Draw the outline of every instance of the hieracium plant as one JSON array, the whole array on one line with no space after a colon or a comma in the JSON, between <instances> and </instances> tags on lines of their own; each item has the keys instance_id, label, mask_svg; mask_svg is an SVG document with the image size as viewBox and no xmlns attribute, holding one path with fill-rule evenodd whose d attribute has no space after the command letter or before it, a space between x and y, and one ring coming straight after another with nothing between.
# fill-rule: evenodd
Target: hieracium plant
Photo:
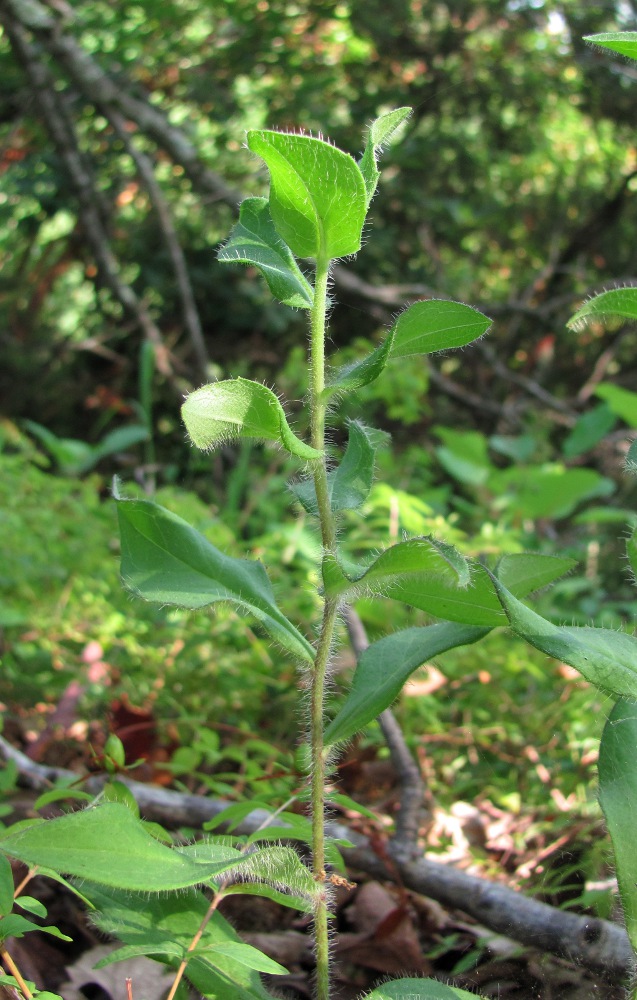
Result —
<instances>
[{"instance_id":1,"label":"hieracium plant","mask_svg":"<svg viewBox=\"0 0 637 1000\"><path fill-rule=\"evenodd\" d=\"M298 461L298 472L290 486L290 499L315 521L321 544L319 583L320 617L312 634L304 634L279 606L265 568L257 562L223 554L184 520L149 500L117 497L122 549L122 576L128 588L145 599L193 609L225 601L252 618L309 678L308 717L298 737L308 741L309 822L289 812L274 813L272 821L243 840L210 832L222 821L235 821L251 807L232 807L207 826L208 835L191 845L167 843L165 831L142 822L124 785L113 780L100 800L81 811L49 821L36 820L10 828L0 841L0 958L5 937L38 929L24 913L41 913L38 902L22 894L15 903L25 912L14 914L13 883L7 858L16 858L57 878L73 875L99 926L124 943L106 962L144 953L175 969L170 1000L186 978L201 995L227 1000L268 1000L259 973L281 974L287 970L241 940L219 912L219 903L230 894L259 894L313 915L316 961L315 997L328 1000L330 993L329 933L333 850L325 836L326 782L335 749L389 707L414 669L444 651L479 640L496 627L506 625L536 648L577 668L587 680L618 700L605 731L600 752L601 797L616 851L619 881L630 940L637 945L637 850L633 824L637 781L637 639L608 629L556 626L519 600L556 579L572 566L571 559L541 554L506 555L494 565L469 561L451 546L430 537L405 538L364 562L353 562L344 553L339 527L344 512L362 508L371 489L378 433L357 421L349 421L343 453L329 446L329 428L338 425L340 398L381 378L387 366L406 357L463 347L488 331L489 319L466 304L436 299L418 301L402 311L373 352L347 367L333 368L325 357L330 275L333 262L359 252L368 210L378 184L378 154L410 114L406 107L382 115L370 126L363 155L358 161L319 137L262 130L248 132L248 148L264 160L270 175L269 198L247 198L219 260L256 266L280 303L307 312L310 382L307 400L310 439L301 438L290 425L284 401L265 385L241 378L214 382L191 393L183 403L183 418L193 445L206 451L244 437L275 443ZM334 719L327 719L324 704L326 681L339 636L339 615L361 595L394 599L429 613L438 623L400 630L371 644L359 657L351 687ZM402 979L376 987L367 1000L472 998L473 994L431 979ZM311 866L282 841L304 840L311 849ZM635 296L621 289L619 310L635 310ZM575 319L582 321L606 305L593 299ZM13 975L0 978L29 996L16 968ZM121 768L121 748L113 741L111 766ZM637 573L637 547L632 537L628 557ZM630 452L637 469L637 445Z\"/></svg>"}]
</instances>

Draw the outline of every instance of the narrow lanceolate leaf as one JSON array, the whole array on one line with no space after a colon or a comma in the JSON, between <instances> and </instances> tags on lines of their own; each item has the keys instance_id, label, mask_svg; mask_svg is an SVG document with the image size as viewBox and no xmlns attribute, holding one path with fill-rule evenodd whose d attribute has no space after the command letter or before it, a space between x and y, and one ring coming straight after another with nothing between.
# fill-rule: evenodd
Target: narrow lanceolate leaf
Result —
<instances>
[{"instance_id":1,"label":"narrow lanceolate leaf","mask_svg":"<svg viewBox=\"0 0 637 1000\"><path fill-rule=\"evenodd\" d=\"M584 36L584 40L605 48L607 48L619 54L632 59L637 60L637 32L627 31L622 32L615 32L601 33L588 36Z\"/></svg>"},{"instance_id":2,"label":"narrow lanceolate leaf","mask_svg":"<svg viewBox=\"0 0 637 1000\"><path fill-rule=\"evenodd\" d=\"M222 601L230 603L255 617L274 640L294 655L313 663L314 648L277 607L271 585L262 564L225 555L185 521L159 505L147 500L124 500L116 497L121 541L121 573L124 584L136 594L146 600L194 609Z\"/></svg>"},{"instance_id":3,"label":"narrow lanceolate leaf","mask_svg":"<svg viewBox=\"0 0 637 1000\"><path fill-rule=\"evenodd\" d=\"M599 294L588 301L569 319L567 326L573 330L584 325L585 321L592 319L599 319L607 317L618 317L633 320L637 320L637 287L630 287L610 290Z\"/></svg>"},{"instance_id":4,"label":"narrow lanceolate leaf","mask_svg":"<svg viewBox=\"0 0 637 1000\"><path fill-rule=\"evenodd\" d=\"M626 927L633 949L637 951L637 883L635 877L637 870L637 839L635 835L634 805L637 800L637 769L634 764L637 759L637 703L621 699L616 704L605 725L600 744L598 769L599 773L600 801L613 845L616 871Z\"/></svg>"},{"instance_id":5,"label":"narrow lanceolate leaf","mask_svg":"<svg viewBox=\"0 0 637 1000\"><path fill-rule=\"evenodd\" d=\"M485 1000L480 995L434 980L414 978L407 978L388 982L376 988L370 993L365 995L361 1000Z\"/></svg>"},{"instance_id":6,"label":"narrow lanceolate leaf","mask_svg":"<svg viewBox=\"0 0 637 1000\"><path fill-rule=\"evenodd\" d=\"M354 420L349 426L349 436L347 448L340 464L328 473L328 491L331 508L334 513L347 509L357 509L364 503L369 494L373 480L374 462L378 433ZM318 515L318 505L313 481L308 479L291 485L290 489L308 513Z\"/></svg>"},{"instance_id":7,"label":"narrow lanceolate leaf","mask_svg":"<svg viewBox=\"0 0 637 1000\"><path fill-rule=\"evenodd\" d=\"M361 246L361 236L367 208L365 184L360 170L352 157L322 140L307 136L264 130L248 132L248 147L263 159L269 168L271 183L269 203L271 216L278 233L297 257L333 259L356 253Z\"/></svg>"},{"instance_id":8,"label":"narrow lanceolate leaf","mask_svg":"<svg viewBox=\"0 0 637 1000\"><path fill-rule=\"evenodd\" d=\"M60 817L7 834L0 841L0 851L31 866L36 865L81 878L88 878L112 887L150 892L157 892L188 887L203 881L212 866L200 866L156 840L147 833L141 821L135 817L127 807L116 803L109 803Z\"/></svg>"},{"instance_id":9,"label":"narrow lanceolate leaf","mask_svg":"<svg viewBox=\"0 0 637 1000\"><path fill-rule=\"evenodd\" d=\"M468 586L470 579L469 566L465 558L454 548L431 537L411 539L388 548L367 567L357 573L343 567L342 563L329 553L323 561L323 581L326 595L333 597L364 591L369 594L384 594L389 586L407 579L416 589L420 581L432 576L459 587Z\"/></svg>"},{"instance_id":10,"label":"narrow lanceolate leaf","mask_svg":"<svg viewBox=\"0 0 637 1000\"><path fill-rule=\"evenodd\" d=\"M385 596L425 611L436 618L471 625L491 628L507 624L507 618L497 594L491 574L482 565L474 565L470 583L465 589L440 578L426 578L413 581L408 578L391 584L385 591ZM498 576L516 597L523 597L549 584L573 568L575 561L567 558L530 554L514 554L503 557L498 566Z\"/></svg>"},{"instance_id":11,"label":"narrow lanceolate leaf","mask_svg":"<svg viewBox=\"0 0 637 1000\"><path fill-rule=\"evenodd\" d=\"M359 388L374 381L382 372L389 361L415 355L425 355L448 349L466 346L486 333L491 322L484 314L466 304L445 300L431 299L414 303L401 313L385 339L374 352L359 362L343 367L331 377L325 392L326 397L340 391Z\"/></svg>"},{"instance_id":12,"label":"narrow lanceolate leaf","mask_svg":"<svg viewBox=\"0 0 637 1000\"><path fill-rule=\"evenodd\" d=\"M611 695L637 700L637 638L620 632L602 628L556 626L531 610L515 598L500 581L494 580L497 592L512 630L547 655L567 663L579 671L584 678L602 691Z\"/></svg>"},{"instance_id":13,"label":"narrow lanceolate leaf","mask_svg":"<svg viewBox=\"0 0 637 1000\"><path fill-rule=\"evenodd\" d=\"M397 632L373 643L363 652L358 661L350 691L342 708L326 729L325 740L327 745L349 739L392 704L413 671L433 657L455 647L473 643L487 634L490 629L466 626L447 622L426 627L409 629Z\"/></svg>"},{"instance_id":14,"label":"narrow lanceolate leaf","mask_svg":"<svg viewBox=\"0 0 637 1000\"><path fill-rule=\"evenodd\" d=\"M411 107L401 107L384 114L375 120L369 128L367 136L367 141L363 155L359 162L359 166L364 179L367 196L368 205L374 194L380 174L377 167L377 157L383 146L390 141L397 128L411 115Z\"/></svg>"},{"instance_id":15,"label":"narrow lanceolate leaf","mask_svg":"<svg viewBox=\"0 0 637 1000\"><path fill-rule=\"evenodd\" d=\"M229 440L240 438L254 438L276 442L298 458L307 461L320 457L321 453L306 444L292 432L277 396L265 386L259 383L241 378L221 381L204 386L188 395L181 409L182 418L194 446L206 451L219 446Z\"/></svg>"},{"instance_id":16,"label":"narrow lanceolate leaf","mask_svg":"<svg viewBox=\"0 0 637 1000\"><path fill-rule=\"evenodd\" d=\"M465 346L485 334L491 324L490 319L474 308L462 303L432 299L414 303L399 316L393 328L393 342L390 355L392 359L435 352Z\"/></svg>"},{"instance_id":17,"label":"narrow lanceolate leaf","mask_svg":"<svg viewBox=\"0 0 637 1000\"><path fill-rule=\"evenodd\" d=\"M268 200L254 197L243 200L240 207L240 220L231 232L228 240L218 253L218 260L222 262L247 264L257 267L261 272L275 298L290 307L310 309L313 301L313 288L300 269L290 249L278 234L271 219Z\"/></svg>"}]
</instances>

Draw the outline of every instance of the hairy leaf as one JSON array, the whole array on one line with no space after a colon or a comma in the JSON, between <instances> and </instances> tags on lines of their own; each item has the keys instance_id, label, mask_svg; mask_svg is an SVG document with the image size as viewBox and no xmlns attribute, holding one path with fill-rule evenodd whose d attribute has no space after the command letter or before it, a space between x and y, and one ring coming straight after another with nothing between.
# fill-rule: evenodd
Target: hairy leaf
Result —
<instances>
[{"instance_id":1,"label":"hairy leaf","mask_svg":"<svg viewBox=\"0 0 637 1000\"><path fill-rule=\"evenodd\" d=\"M140 499L124 500L116 496L121 540L121 573L124 584L136 594L146 600L194 609L218 602L228 602L253 615L273 638L291 653L313 663L314 648L277 607L270 582L261 563L231 557L224 554L185 521L154 502Z\"/></svg>"},{"instance_id":2,"label":"hairy leaf","mask_svg":"<svg viewBox=\"0 0 637 1000\"><path fill-rule=\"evenodd\" d=\"M384 592L386 596L422 610L437 618L483 627L495 627L507 624L507 619L499 600L491 574L480 564L472 568L471 583L463 589L440 578L419 579L415 582L408 579L391 584ZM575 561L564 557L557 557L532 554L511 554L503 557L498 564L498 576L509 588L515 596L522 597L549 584L574 567Z\"/></svg>"},{"instance_id":3,"label":"hairy leaf","mask_svg":"<svg viewBox=\"0 0 637 1000\"><path fill-rule=\"evenodd\" d=\"M296 256L326 259L334 259L356 253L361 246L361 236L367 208L365 184L360 170L353 158L323 140L307 136L265 130L248 132L248 147L264 160L270 170L271 186L269 202L271 215L277 231Z\"/></svg>"},{"instance_id":4,"label":"hairy leaf","mask_svg":"<svg viewBox=\"0 0 637 1000\"><path fill-rule=\"evenodd\" d=\"M637 759L637 703L620 698L614 707L604 727L599 750L599 773L600 801L613 845L616 871L626 927L633 949L637 952L637 884L635 880L637 869L637 839L635 835L634 805L637 800L637 769L634 764Z\"/></svg>"},{"instance_id":5,"label":"hairy leaf","mask_svg":"<svg viewBox=\"0 0 637 1000\"><path fill-rule=\"evenodd\" d=\"M512 630L547 655L567 663L579 671L584 678L602 691L615 696L637 699L637 637L603 628L556 626L531 610L515 598L502 583L494 578L496 589Z\"/></svg>"},{"instance_id":6,"label":"hairy leaf","mask_svg":"<svg viewBox=\"0 0 637 1000\"><path fill-rule=\"evenodd\" d=\"M157 892L191 886L213 875L219 865L199 866L178 852L161 844L147 833L142 822L124 806L116 803L107 803L22 829L14 833L11 829L0 841L0 851L29 865L43 866L75 877L86 878L117 888Z\"/></svg>"},{"instance_id":7,"label":"hairy leaf","mask_svg":"<svg viewBox=\"0 0 637 1000\"><path fill-rule=\"evenodd\" d=\"M431 537L410 539L392 546L384 551L367 567L357 573L345 568L343 563L330 554L326 555L323 562L323 581L326 594L332 597L350 594L363 589L369 594L386 594L390 586L397 585L403 580L416 590L431 577L459 587L468 586L470 578L468 562L455 548Z\"/></svg>"},{"instance_id":8,"label":"hairy leaf","mask_svg":"<svg viewBox=\"0 0 637 1000\"><path fill-rule=\"evenodd\" d=\"M361 1000L482 1000L479 995L436 980L408 978L388 982L378 987Z\"/></svg>"},{"instance_id":9,"label":"hairy leaf","mask_svg":"<svg viewBox=\"0 0 637 1000\"><path fill-rule=\"evenodd\" d=\"M240 205L240 220L231 232L228 240L218 253L218 258L221 262L253 265L260 270L275 298L290 307L310 309L313 301L313 288L300 269L290 249L278 234L271 219L269 205L265 198L246 198Z\"/></svg>"},{"instance_id":10,"label":"hairy leaf","mask_svg":"<svg viewBox=\"0 0 637 1000\"><path fill-rule=\"evenodd\" d=\"M327 745L349 739L391 705L413 671L433 657L452 648L473 643L489 633L490 629L466 626L454 623L446 622L430 626L403 630L372 643L360 656L354 675L351 689L340 711L326 729L325 740Z\"/></svg>"},{"instance_id":11,"label":"hairy leaf","mask_svg":"<svg viewBox=\"0 0 637 1000\"><path fill-rule=\"evenodd\" d=\"M277 396L265 386L259 383L241 378L208 384L189 394L181 408L182 418L193 444L203 450L210 450L229 440L240 438L252 438L275 441L295 456L306 461L319 457L321 453L307 445L292 432Z\"/></svg>"},{"instance_id":12,"label":"hairy leaf","mask_svg":"<svg viewBox=\"0 0 637 1000\"><path fill-rule=\"evenodd\" d=\"M410 116L412 108L408 107L402 107L386 113L375 120L368 129L367 139L364 152L359 162L359 166L364 179L368 205L374 195L380 174L377 168L377 157L383 146L389 142L398 127Z\"/></svg>"},{"instance_id":13,"label":"hairy leaf","mask_svg":"<svg viewBox=\"0 0 637 1000\"><path fill-rule=\"evenodd\" d=\"M608 32L585 36L584 40L599 46L607 48L619 54L637 61L637 32L631 31L619 32Z\"/></svg>"},{"instance_id":14,"label":"hairy leaf","mask_svg":"<svg viewBox=\"0 0 637 1000\"><path fill-rule=\"evenodd\" d=\"M390 355L392 359L435 352L465 346L485 334L492 322L488 318L476 309L465 304L446 300L431 299L414 303L401 313L393 327L393 341Z\"/></svg>"},{"instance_id":15,"label":"hairy leaf","mask_svg":"<svg viewBox=\"0 0 637 1000\"><path fill-rule=\"evenodd\" d=\"M583 325L583 321L608 316L615 316L632 320L637 319L637 287L613 289L599 294L588 301L568 320L567 327L575 329Z\"/></svg>"},{"instance_id":16,"label":"hairy leaf","mask_svg":"<svg viewBox=\"0 0 637 1000\"><path fill-rule=\"evenodd\" d=\"M328 472L328 491L331 509L335 513L347 509L358 509L368 497L372 485L377 434L359 422L354 421L349 424L349 435L347 448L340 464L334 469ZM318 515L318 507L313 480L307 479L291 485L290 489L308 513Z\"/></svg>"}]
</instances>

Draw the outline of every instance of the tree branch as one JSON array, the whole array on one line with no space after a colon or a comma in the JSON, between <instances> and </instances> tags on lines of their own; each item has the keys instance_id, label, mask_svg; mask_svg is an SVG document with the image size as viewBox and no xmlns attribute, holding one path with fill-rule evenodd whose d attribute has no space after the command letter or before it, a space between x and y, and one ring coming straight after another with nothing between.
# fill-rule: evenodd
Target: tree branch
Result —
<instances>
[{"instance_id":1,"label":"tree branch","mask_svg":"<svg viewBox=\"0 0 637 1000\"><path fill-rule=\"evenodd\" d=\"M622 982L634 969L635 959L627 934L623 927L608 921L563 911L524 896L508 887L490 882L443 864L423 858L407 861L392 855L392 841L386 846L391 859L389 864L375 852L368 839L340 824L328 824L327 832L330 837L349 840L355 846L341 849L344 858L350 867L383 879L394 880L397 873L405 886L473 917L482 925L513 938L525 945L538 948L604 974L613 981ZM145 818L172 828L182 826L199 827L226 809L228 802L173 791L121 778L131 790ZM60 779L78 781L78 775L69 771L37 764L0 737L0 756L6 761L13 760L18 768L20 785L43 792ZM269 816L264 810L254 810L235 832L247 834L261 826ZM97 794L106 782L104 777L89 777L82 784L93 794Z\"/></svg>"}]
</instances>

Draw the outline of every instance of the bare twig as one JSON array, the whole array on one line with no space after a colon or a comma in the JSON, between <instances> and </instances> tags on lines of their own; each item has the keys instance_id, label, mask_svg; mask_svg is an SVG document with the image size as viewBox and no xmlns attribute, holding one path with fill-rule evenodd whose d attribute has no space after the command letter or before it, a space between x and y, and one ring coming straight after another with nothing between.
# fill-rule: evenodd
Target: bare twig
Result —
<instances>
[{"instance_id":1,"label":"bare twig","mask_svg":"<svg viewBox=\"0 0 637 1000\"><path fill-rule=\"evenodd\" d=\"M392 840L392 853L395 858L404 861L411 860L419 853L418 838L423 809L425 789L420 770L407 745L400 727L392 711L389 707L379 715L378 721L389 749L392 762L398 775L400 788L399 809L395 825L395 834ZM343 610L351 644L358 660L369 644L364 626L356 611L349 605Z\"/></svg>"},{"instance_id":2,"label":"bare twig","mask_svg":"<svg viewBox=\"0 0 637 1000\"><path fill-rule=\"evenodd\" d=\"M160 226L172 263L178 290L182 303L184 324L188 332L202 380L206 380L209 361L199 315L183 251L177 235L170 210L154 172L153 166L148 156L138 149L132 141L126 127L126 122L115 109L102 102L100 107L104 115L110 122L135 164L140 177L145 186L158 218Z\"/></svg>"},{"instance_id":3,"label":"bare twig","mask_svg":"<svg viewBox=\"0 0 637 1000\"><path fill-rule=\"evenodd\" d=\"M634 968L634 956L625 928L608 921L563 911L529 898L505 886L493 883L435 861L423 858L411 861L396 859L388 869L386 861L376 853L367 839L341 824L331 823L327 828L328 836L349 841L355 846L341 850L349 867L389 880L396 878L391 868L396 868L404 886L472 916L482 925L500 933L504 933L520 942L569 959L587 968L601 971L615 981L623 981ZM182 826L198 828L227 808L228 802L178 792L121 778L133 793L143 815L170 828ZM0 758L16 762L21 785L37 790L45 790L58 780L77 780L77 775L70 771L36 764L0 736ZM254 810L235 832L249 835L271 817L266 810ZM84 787L93 794L98 794L107 779L92 777L84 781Z\"/></svg>"},{"instance_id":4,"label":"bare twig","mask_svg":"<svg viewBox=\"0 0 637 1000\"><path fill-rule=\"evenodd\" d=\"M134 316L145 335L154 346L158 369L172 382L173 374L170 357L159 330L146 308L129 285L121 279L117 260L112 251L99 209L99 199L90 166L81 152L73 123L68 115L51 73L39 57L37 50L29 40L24 29L11 15L12 4L0 1L0 21L6 30L14 52L19 59L37 97L39 114L65 166L77 198L82 226L102 280L128 313Z\"/></svg>"}]
</instances>

